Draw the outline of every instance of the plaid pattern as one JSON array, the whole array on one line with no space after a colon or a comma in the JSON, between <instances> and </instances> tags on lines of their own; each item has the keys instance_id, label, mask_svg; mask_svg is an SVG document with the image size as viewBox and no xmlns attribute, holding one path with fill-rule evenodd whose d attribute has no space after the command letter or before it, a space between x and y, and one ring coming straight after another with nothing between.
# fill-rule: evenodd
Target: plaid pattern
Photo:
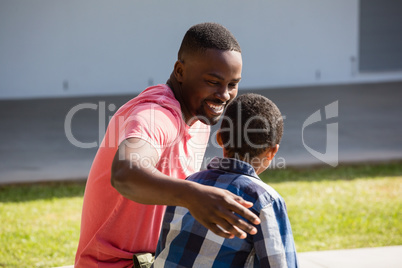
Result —
<instances>
[{"instance_id":1,"label":"plaid pattern","mask_svg":"<svg viewBox=\"0 0 402 268\"><path fill-rule=\"evenodd\" d=\"M258 233L243 240L236 237L232 239L225 239L211 232L194 219L186 208L180 207L167 207L167 208L157 249L154 267L264 267L298 267L296 252L293 237L285 203L281 196L272 188L259 179L252 166L245 162L234 159L216 157L208 164L208 170L196 173L188 178L189 180L208 185L226 189L240 196L254 204L251 210L261 218L261 224L256 226Z\"/></svg>"}]
</instances>

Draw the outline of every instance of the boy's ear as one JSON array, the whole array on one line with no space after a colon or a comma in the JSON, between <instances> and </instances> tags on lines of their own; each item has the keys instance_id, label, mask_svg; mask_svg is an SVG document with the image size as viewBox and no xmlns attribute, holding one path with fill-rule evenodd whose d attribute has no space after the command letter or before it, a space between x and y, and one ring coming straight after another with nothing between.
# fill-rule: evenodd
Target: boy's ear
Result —
<instances>
[{"instance_id":1,"label":"boy's ear","mask_svg":"<svg viewBox=\"0 0 402 268\"><path fill-rule=\"evenodd\" d=\"M272 160L278 151L279 147L279 144L276 144L275 146L268 149L266 153L266 156L268 160Z\"/></svg>"},{"instance_id":2,"label":"boy's ear","mask_svg":"<svg viewBox=\"0 0 402 268\"><path fill-rule=\"evenodd\" d=\"M219 129L216 135L216 138L218 145L222 147L223 149L223 144L220 130Z\"/></svg>"},{"instance_id":3,"label":"boy's ear","mask_svg":"<svg viewBox=\"0 0 402 268\"><path fill-rule=\"evenodd\" d=\"M178 82L182 82L183 80L184 66L184 62L180 60L177 60L174 66L174 75L176 78Z\"/></svg>"}]
</instances>

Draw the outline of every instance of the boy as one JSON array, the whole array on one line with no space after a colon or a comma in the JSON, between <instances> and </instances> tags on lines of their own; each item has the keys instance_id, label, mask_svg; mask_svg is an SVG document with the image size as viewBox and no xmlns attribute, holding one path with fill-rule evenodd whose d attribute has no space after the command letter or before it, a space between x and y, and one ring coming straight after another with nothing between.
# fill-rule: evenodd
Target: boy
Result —
<instances>
[{"instance_id":1,"label":"boy","mask_svg":"<svg viewBox=\"0 0 402 268\"><path fill-rule=\"evenodd\" d=\"M219 131L217 135L217 142L223 148L224 158L215 158L208 164L208 169L191 175L188 180L225 189L240 196L255 205L249 209L261 218L261 224L256 226L258 232L254 235L249 235L244 239L236 237L229 239L220 237L203 227L184 207L168 207L164 219L156 253L154 267L294 267L298 266L294 242L285 203L281 196L272 188L261 181L257 175L264 171L269 165L278 150L283 130L283 122L281 114L275 104L265 97L255 94L246 94L237 98L228 106Z\"/></svg>"}]
</instances>

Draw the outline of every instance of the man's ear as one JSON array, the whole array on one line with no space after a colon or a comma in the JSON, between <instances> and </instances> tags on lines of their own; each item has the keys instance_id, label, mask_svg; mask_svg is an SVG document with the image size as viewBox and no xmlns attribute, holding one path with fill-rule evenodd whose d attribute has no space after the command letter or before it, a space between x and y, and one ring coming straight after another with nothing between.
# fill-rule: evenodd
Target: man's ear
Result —
<instances>
[{"instance_id":1,"label":"man's ear","mask_svg":"<svg viewBox=\"0 0 402 268\"><path fill-rule=\"evenodd\" d=\"M177 81L180 83L183 81L184 69L184 62L180 60L177 60L174 66L174 71L173 71Z\"/></svg>"},{"instance_id":2,"label":"man's ear","mask_svg":"<svg viewBox=\"0 0 402 268\"><path fill-rule=\"evenodd\" d=\"M219 129L216 135L216 138L218 145L222 147L223 149L223 144L220 130Z\"/></svg>"},{"instance_id":3,"label":"man's ear","mask_svg":"<svg viewBox=\"0 0 402 268\"><path fill-rule=\"evenodd\" d=\"M266 153L266 156L268 160L272 160L278 151L279 147L279 144L276 144L275 146L268 149Z\"/></svg>"}]
</instances>

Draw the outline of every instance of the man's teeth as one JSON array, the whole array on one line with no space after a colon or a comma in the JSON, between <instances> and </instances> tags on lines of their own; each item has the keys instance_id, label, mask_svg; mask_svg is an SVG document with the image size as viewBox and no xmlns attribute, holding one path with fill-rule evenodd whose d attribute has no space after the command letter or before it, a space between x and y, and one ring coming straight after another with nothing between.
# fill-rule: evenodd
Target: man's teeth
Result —
<instances>
[{"instance_id":1,"label":"man's teeth","mask_svg":"<svg viewBox=\"0 0 402 268\"><path fill-rule=\"evenodd\" d=\"M222 111L223 111L224 107L224 105L222 104L217 104L209 103L209 102L207 103L209 107L213 110L218 113Z\"/></svg>"}]
</instances>

